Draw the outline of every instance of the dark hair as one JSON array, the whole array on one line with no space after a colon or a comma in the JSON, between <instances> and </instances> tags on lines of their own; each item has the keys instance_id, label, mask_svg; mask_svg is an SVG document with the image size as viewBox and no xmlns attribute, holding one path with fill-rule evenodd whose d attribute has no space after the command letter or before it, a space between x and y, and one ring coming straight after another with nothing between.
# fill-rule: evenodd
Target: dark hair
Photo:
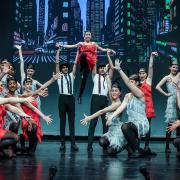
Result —
<instances>
[{"instance_id":1,"label":"dark hair","mask_svg":"<svg viewBox=\"0 0 180 180\"><path fill-rule=\"evenodd\" d=\"M11 76L12 77L8 77L7 80L7 87L9 83L11 81L15 81L16 85L17 83L17 79L16 78Z\"/></svg>"},{"instance_id":2,"label":"dark hair","mask_svg":"<svg viewBox=\"0 0 180 180\"><path fill-rule=\"evenodd\" d=\"M12 66L14 71L16 71L15 64L13 62L9 62L9 65Z\"/></svg>"},{"instance_id":3,"label":"dark hair","mask_svg":"<svg viewBox=\"0 0 180 180\"><path fill-rule=\"evenodd\" d=\"M32 79L28 78L25 78L23 82L23 85L25 85L25 83L31 83L32 85Z\"/></svg>"},{"instance_id":4,"label":"dark hair","mask_svg":"<svg viewBox=\"0 0 180 180\"><path fill-rule=\"evenodd\" d=\"M60 71L61 71L63 66L65 66L69 69L68 70L70 69L70 64L66 62L62 63L60 65Z\"/></svg>"},{"instance_id":5,"label":"dark hair","mask_svg":"<svg viewBox=\"0 0 180 180\"><path fill-rule=\"evenodd\" d=\"M26 67L26 71L27 69L31 69L35 70L35 66L33 64L29 63L28 63Z\"/></svg>"},{"instance_id":6,"label":"dark hair","mask_svg":"<svg viewBox=\"0 0 180 180\"><path fill-rule=\"evenodd\" d=\"M144 71L146 74L146 69L144 68L139 68L139 71L138 72Z\"/></svg>"},{"instance_id":7,"label":"dark hair","mask_svg":"<svg viewBox=\"0 0 180 180\"><path fill-rule=\"evenodd\" d=\"M115 87L113 88L118 88L121 93L121 91L122 89L120 85L119 81L114 81L111 86L111 88Z\"/></svg>"},{"instance_id":8,"label":"dark hair","mask_svg":"<svg viewBox=\"0 0 180 180\"><path fill-rule=\"evenodd\" d=\"M103 63L101 63L97 65L97 70L102 67L105 67L107 65Z\"/></svg>"},{"instance_id":9,"label":"dark hair","mask_svg":"<svg viewBox=\"0 0 180 180\"><path fill-rule=\"evenodd\" d=\"M129 76L130 81L131 80L135 80L137 82L141 81L139 80L139 76L137 74L133 74Z\"/></svg>"}]
</instances>

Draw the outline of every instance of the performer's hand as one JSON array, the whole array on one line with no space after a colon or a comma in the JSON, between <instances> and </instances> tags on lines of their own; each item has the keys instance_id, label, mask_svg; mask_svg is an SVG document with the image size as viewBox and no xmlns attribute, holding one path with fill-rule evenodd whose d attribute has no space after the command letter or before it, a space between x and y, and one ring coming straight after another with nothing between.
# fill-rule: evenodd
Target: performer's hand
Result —
<instances>
[{"instance_id":1,"label":"performer's hand","mask_svg":"<svg viewBox=\"0 0 180 180\"><path fill-rule=\"evenodd\" d=\"M116 58L115 63L114 69L118 70L122 69L121 68L122 61L118 59L117 60Z\"/></svg>"},{"instance_id":2,"label":"performer's hand","mask_svg":"<svg viewBox=\"0 0 180 180\"><path fill-rule=\"evenodd\" d=\"M22 46L23 45L14 45L16 46L13 46L19 50L21 50Z\"/></svg>"},{"instance_id":3,"label":"performer's hand","mask_svg":"<svg viewBox=\"0 0 180 180\"><path fill-rule=\"evenodd\" d=\"M173 95L172 93L166 93L166 96L169 97Z\"/></svg>"},{"instance_id":4,"label":"performer's hand","mask_svg":"<svg viewBox=\"0 0 180 180\"><path fill-rule=\"evenodd\" d=\"M110 126L112 123L112 116L108 116L110 117L107 117L106 126Z\"/></svg>"},{"instance_id":5,"label":"performer's hand","mask_svg":"<svg viewBox=\"0 0 180 180\"><path fill-rule=\"evenodd\" d=\"M61 50L62 46L63 47L58 41L55 45L56 48L59 48L56 50Z\"/></svg>"},{"instance_id":6,"label":"performer's hand","mask_svg":"<svg viewBox=\"0 0 180 180\"><path fill-rule=\"evenodd\" d=\"M83 42L79 42L77 45L78 49L79 48L83 45Z\"/></svg>"},{"instance_id":7,"label":"performer's hand","mask_svg":"<svg viewBox=\"0 0 180 180\"><path fill-rule=\"evenodd\" d=\"M46 89L41 89L38 93L39 96L46 97L48 96L48 88L44 88Z\"/></svg>"},{"instance_id":8,"label":"performer's hand","mask_svg":"<svg viewBox=\"0 0 180 180\"><path fill-rule=\"evenodd\" d=\"M178 120L172 123L169 124L171 125L167 127L167 131L170 132L174 131L179 125L180 123L180 121Z\"/></svg>"},{"instance_id":9,"label":"performer's hand","mask_svg":"<svg viewBox=\"0 0 180 180\"><path fill-rule=\"evenodd\" d=\"M49 116L44 116L43 118L46 122L48 124L52 123L53 118L52 120L51 115L47 115Z\"/></svg>"},{"instance_id":10,"label":"performer's hand","mask_svg":"<svg viewBox=\"0 0 180 180\"><path fill-rule=\"evenodd\" d=\"M152 51L151 56L155 57L159 56L158 52L153 52Z\"/></svg>"},{"instance_id":11,"label":"performer's hand","mask_svg":"<svg viewBox=\"0 0 180 180\"><path fill-rule=\"evenodd\" d=\"M56 75L53 71L53 80L55 81L60 78L61 75L60 72L56 73Z\"/></svg>"},{"instance_id":12,"label":"performer's hand","mask_svg":"<svg viewBox=\"0 0 180 180\"><path fill-rule=\"evenodd\" d=\"M25 98L25 102L30 103L31 103L36 100L35 99L33 96L28 96L30 97Z\"/></svg>"},{"instance_id":13,"label":"performer's hand","mask_svg":"<svg viewBox=\"0 0 180 180\"><path fill-rule=\"evenodd\" d=\"M81 124L86 126L89 122L90 120L86 114L84 114L84 116L85 118L81 120L80 121Z\"/></svg>"},{"instance_id":14,"label":"performer's hand","mask_svg":"<svg viewBox=\"0 0 180 180\"><path fill-rule=\"evenodd\" d=\"M26 120L27 118L28 124L28 131L31 131L32 129L32 125L35 124L36 124L32 118L30 117L25 117Z\"/></svg>"}]
</instances>

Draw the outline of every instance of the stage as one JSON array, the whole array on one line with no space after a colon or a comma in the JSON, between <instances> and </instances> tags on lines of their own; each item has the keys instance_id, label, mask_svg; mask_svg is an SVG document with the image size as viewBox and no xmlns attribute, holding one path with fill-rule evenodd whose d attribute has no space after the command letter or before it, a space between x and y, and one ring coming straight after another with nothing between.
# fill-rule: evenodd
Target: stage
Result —
<instances>
[{"instance_id":1,"label":"stage","mask_svg":"<svg viewBox=\"0 0 180 180\"><path fill-rule=\"evenodd\" d=\"M61 180L125 180L123 179L143 180L144 178L139 172L139 167L146 166L149 171L152 180L157 180L161 179L166 180L174 180L179 179L180 175L180 162L177 161L174 147L171 144L171 149L172 151L168 158L164 152L164 142L153 142L151 146L153 151L157 152L157 156L138 159L128 159L126 151L120 153L115 157L110 157L103 153L102 149L97 142L93 145L94 150L92 154L88 154L86 150L87 146L86 142L82 141L78 141L77 143L79 147L79 152L70 152L70 144L68 141L66 144L66 152L59 152L59 141L45 141L37 147L36 157L22 156L18 156L10 160L0 160L0 180L44 180L49 179L49 168L55 166L57 167L57 171L56 175L54 179Z\"/></svg>"}]
</instances>

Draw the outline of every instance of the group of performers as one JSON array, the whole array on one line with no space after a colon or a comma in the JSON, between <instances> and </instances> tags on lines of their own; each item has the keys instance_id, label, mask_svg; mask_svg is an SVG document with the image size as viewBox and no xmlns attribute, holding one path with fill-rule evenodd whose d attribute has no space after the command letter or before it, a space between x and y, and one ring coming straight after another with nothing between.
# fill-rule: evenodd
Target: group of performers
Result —
<instances>
[{"instance_id":1,"label":"group of performers","mask_svg":"<svg viewBox=\"0 0 180 180\"><path fill-rule=\"evenodd\" d=\"M24 64L21 46L16 46L19 52L20 62L20 69L21 81L19 84L15 77L15 67L10 61L2 60L0 64L0 90L1 94L0 103L0 157L12 157L19 151L30 155L34 155L38 142L41 143L42 133L40 118L44 119L48 125L53 120L49 115L44 115L41 111L40 96L44 97L48 96L47 87L56 80L59 88L59 99L58 104L60 123L60 134L61 140L60 151L65 151L66 147L65 142L66 115L68 120L71 144L71 151L78 151L78 147L75 142L75 98L73 93L77 67L80 66L81 82L78 98L78 103L82 104L82 97L86 84L88 76L91 72L93 83L93 88L90 109L90 116L84 114L84 118L80 121L83 126L89 124L87 152L93 153L93 142L95 130L99 116L102 120L103 129L103 133L98 142L109 155L114 155L126 149L130 158L143 157L147 155L156 155L149 147L151 131L151 121L155 116L155 112L152 97L153 63L155 58L159 54L156 52L152 52L150 57L148 73L145 68L140 68L137 74L127 76L121 67L122 60L116 59L113 64L111 57L116 53L111 49L104 49L91 40L91 32L84 32L84 41L74 45L66 45L56 44L57 49L56 56L56 72L50 80L43 84L34 79L35 67L29 63L25 69ZM170 153L169 143L172 131L177 129L177 137L174 141L174 144L177 149L177 155L180 159L180 123L178 117L180 106L180 73L178 73L178 63L173 61L170 66L170 74L166 76L157 84L156 89L161 93L167 97L167 106L165 114L167 124L168 122L166 137L166 145L165 152ZM61 62L60 58L61 48L77 48L76 56L71 72L69 63L65 62ZM120 83L120 78L114 80L114 71L117 71L122 80L130 92L125 95L123 100L120 99L122 93ZM97 50L103 51L107 54L108 64L97 62ZM122 122L122 113L126 109L128 120ZM145 148L140 147L141 136L145 136ZM21 123L23 135L18 136L18 131ZM167 86L167 93L162 88L164 82ZM29 145L27 148L25 141L29 141ZM20 147L16 146L18 141L20 141Z\"/></svg>"}]
</instances>

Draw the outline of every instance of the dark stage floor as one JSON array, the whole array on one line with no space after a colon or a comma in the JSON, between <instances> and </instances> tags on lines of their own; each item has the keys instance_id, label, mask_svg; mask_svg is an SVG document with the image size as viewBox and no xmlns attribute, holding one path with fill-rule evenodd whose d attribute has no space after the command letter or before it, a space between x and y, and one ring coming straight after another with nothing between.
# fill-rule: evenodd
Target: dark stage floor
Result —
<instances>
[{"instance_id":1,"label":"dark stage floor","mask_svg":"<svg viewBox=\"0 0 180 180\"><path fill-rule=\"evenodd\" d=\"M126 179L137 180L144 180L143 176L139 172L139 167L143 165L147 166L150 172L152 180L176 180L180 179L180 162L176 161L175 150L172 145L172 152L169 157L166 157L164 150L164 142L153 142L151 148L159 154L156 157L140 159L128 159L125 151L121 153L116 157L110 157L104 154L98 143L94 143L94 151L91 156L87 154L86 148L87 144L83 142L77 142L80 149L77 153L73 152L72 154L70 151L70 145L68 142L66 145L66 152L60 153L58 149L60 144L56 141L45 141L40 145L38 147L37 152L35 157L19 156L13 159L9 160L0 160L0 180L44 180L48 179L49 169L51 165L55 165L57 169L56 177L53 179L62 180L122 180Z\"/></svg>"}]
</instances>

